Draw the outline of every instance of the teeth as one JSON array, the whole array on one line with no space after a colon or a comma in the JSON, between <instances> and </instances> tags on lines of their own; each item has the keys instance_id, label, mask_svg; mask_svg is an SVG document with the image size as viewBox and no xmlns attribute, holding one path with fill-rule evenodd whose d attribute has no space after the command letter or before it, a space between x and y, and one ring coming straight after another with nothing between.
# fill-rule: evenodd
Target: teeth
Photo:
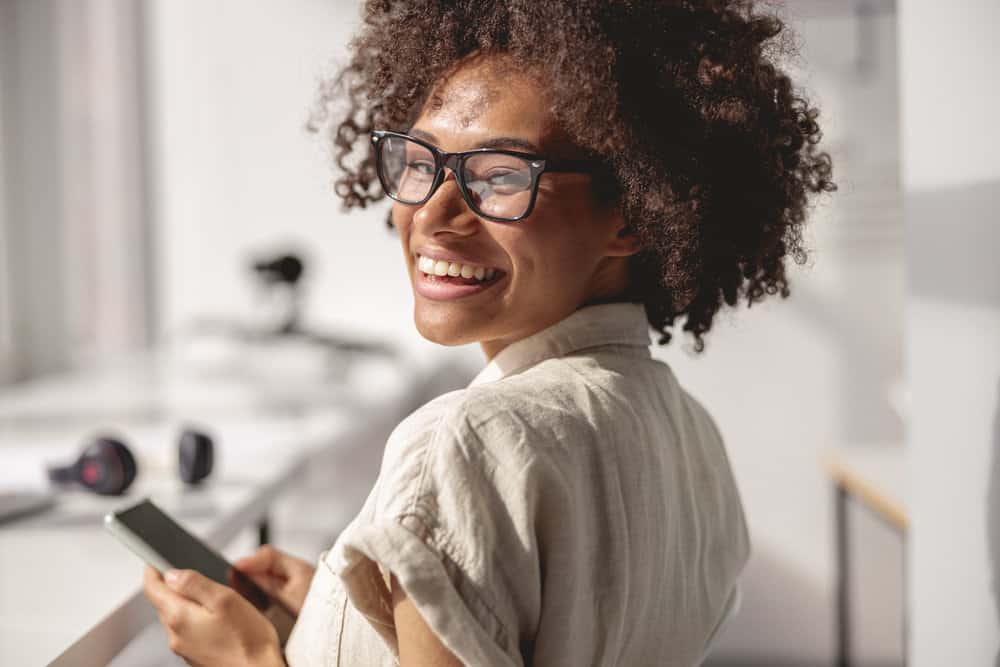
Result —
<instances>
[{"instance_id":1,"label":"teeth","mask_svg":"<svg viewBox=\"0 0 1000 667\"><path fill-rule=\"evenodd\" d=\"M491 280L497 273L497 269L432 259L424 256L418 256L417 266L420 271L429 275L461 277L468 279L474 277L478 280Z\"/></svg>"}]
</instances>

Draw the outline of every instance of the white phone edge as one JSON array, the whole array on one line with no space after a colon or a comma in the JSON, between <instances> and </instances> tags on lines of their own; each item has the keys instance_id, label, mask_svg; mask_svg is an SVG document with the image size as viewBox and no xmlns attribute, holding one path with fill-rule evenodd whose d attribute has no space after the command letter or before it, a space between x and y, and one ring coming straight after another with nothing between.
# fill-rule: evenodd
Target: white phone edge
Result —
<instances>
[{"instance_id":1,"label":"white phone edge","mask_svg":"<svg viewBox=\"0 0 1000 667\"><path fill-rule=\"evenodd\" d=\"M162 573L174 567L122 522L117 518L116 513L129 509L135 505L110 512L104 516L104 527L139 557ZM146 501L148 499L142 499L138 504Z\"/></svg>"}]
</instances>

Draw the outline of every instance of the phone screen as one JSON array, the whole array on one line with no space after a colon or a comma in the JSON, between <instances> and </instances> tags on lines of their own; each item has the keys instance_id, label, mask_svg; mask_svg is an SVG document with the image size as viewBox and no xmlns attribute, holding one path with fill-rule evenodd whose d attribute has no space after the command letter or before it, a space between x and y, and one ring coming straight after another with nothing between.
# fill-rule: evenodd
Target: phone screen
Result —
<instances>
[{"instance_id":1,"label":"phone screen","mask_svg":"<svg viewBox=\"0 0 1000 667\"><path fill-rule=\"evenodd\" d=\"M115 513L116 518L175 568L195 570L219 583L234 588L259 609L264 611L270 604L270 597L243 573L236 569L217 553L191 534L151 502L146 500L126 510Z\"/></svg>"}]
</instances>

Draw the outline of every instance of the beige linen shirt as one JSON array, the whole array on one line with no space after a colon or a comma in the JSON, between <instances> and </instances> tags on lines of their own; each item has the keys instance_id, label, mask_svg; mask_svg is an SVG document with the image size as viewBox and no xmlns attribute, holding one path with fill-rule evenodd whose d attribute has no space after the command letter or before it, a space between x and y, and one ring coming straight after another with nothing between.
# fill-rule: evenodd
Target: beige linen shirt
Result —
<instances>
[{"instance_id":1,"label":"beige linen shirt","mask_svg":"<svg viewBox=\"0 0 1000 667\"><path fill-rule=\"evenodd\" d=\"M360 513L321 557L303 609L285 649L289 667L398 665L398 653L387 574L394 573L431 629L459 659L471 666L697 665L703 659L711 640L738 600L738 577L749 555L750 543L741 502L719 431L706 410L679 385L669 366L651 356L648 324L642 304L616 303L586 306L548 328L512 344L496 355L466 388L441 395L406 417L389 436L378 478Z\"/></svg>"}]
</instances>

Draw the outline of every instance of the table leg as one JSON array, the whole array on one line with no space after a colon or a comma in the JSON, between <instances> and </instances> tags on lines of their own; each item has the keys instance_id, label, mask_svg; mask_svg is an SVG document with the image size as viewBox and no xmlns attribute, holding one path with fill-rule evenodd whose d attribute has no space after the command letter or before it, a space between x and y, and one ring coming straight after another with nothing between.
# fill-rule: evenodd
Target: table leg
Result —
<instances>
[{"instance_id":1,"label":"table leg","mask_svg":"<svg viewBox=\"0 0 1000 667\"><path fill-rule=\"evenodd\" d=\"M262 546L270 542L270 520L268 515L264 513L258 520L257 525L259 546Z\"/></svg>"},{"instance_id":2,"label":"table leg","mask_svg":"<svg viewBox=\"0 0 1000 667\"><path fill-rule=\"evenodd\" d=\"M903 565L902 569L903 573L903 597L904 601L903 608L903 645L902 649L903 661L903 666L906 667L909 663L909 612L910 608L909 601L908 560L909 558L907 534L905 531L902 535L903 549Z\"/></svg>"},{"instance_id":3,"label":"table leg","mask_svg":"<svg viewBox=\"0 0 1000 667\"><path fill-rule=\"evenodd\" d=\"M836 581L836 610L837 652L835 664L839 667L849 667L851 663L850 656L849 562L848 555L849 550L847 516L847 504L848 498L846 490L841 484L835 482L835 500L834 507L835 515Z\"/></svg>"}]
</instances>

